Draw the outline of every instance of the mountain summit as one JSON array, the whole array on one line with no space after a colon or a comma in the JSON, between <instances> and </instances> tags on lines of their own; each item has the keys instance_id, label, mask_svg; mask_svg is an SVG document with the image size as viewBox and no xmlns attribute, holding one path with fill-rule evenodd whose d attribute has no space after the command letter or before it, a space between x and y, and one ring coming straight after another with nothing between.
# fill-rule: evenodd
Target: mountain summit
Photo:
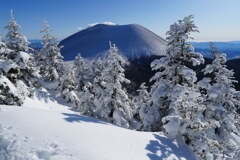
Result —
<instances>
[{"instance_id":1,"label":"mountain summit","mask_svg":"<svg viewBox=\"0 0 240 160\"><path fill-rule=\"evenodd\" d=\"M64 60L68 61L73 60L78 53L81 53L82 56L86 58L92 58L100 55L105 52L109 49L109 42L116 44L122 54L129 59L134 59L143 56L160 55L164 55L166 50L167 44L165 40L154 33L142 26L137 24L121 25L98 24L80 31L68 37L61 41L59 45L64 46L61 50L62 55L64 56Z\"/></svg>"}]
</instances>

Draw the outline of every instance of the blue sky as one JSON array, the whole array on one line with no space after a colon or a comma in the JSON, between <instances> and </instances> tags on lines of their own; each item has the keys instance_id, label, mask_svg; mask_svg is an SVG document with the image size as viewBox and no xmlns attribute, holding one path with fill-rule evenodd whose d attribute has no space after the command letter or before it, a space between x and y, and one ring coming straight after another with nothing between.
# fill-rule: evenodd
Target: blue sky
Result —
<instances>
[{"instance_id":1,"label":"blue sky","mask_svg":"<svg viewBox=\"0 0 240 160\"><path fill-rule=\"evenodd\" d=\"M199 34L194 34L195 41L227 41L240 40L240 0L1 0L0 11L0 30L3 35L7 32L2 28L8 23L10 9L13 9L17 21L22 27L21 32L26 35L30 39L37 39L41 38L41 34L39 32L41 29L42 20L47 19L55 36L62 39L75 32L76 32L79 27L83 28L92 23L109 21L119 24L125 24L136 23L142 25L156 33L165 39L165 34L171 24L187 15L192 14L195 16L195 22L199 28L200 32Z\"/></svg>"}]
</instances>

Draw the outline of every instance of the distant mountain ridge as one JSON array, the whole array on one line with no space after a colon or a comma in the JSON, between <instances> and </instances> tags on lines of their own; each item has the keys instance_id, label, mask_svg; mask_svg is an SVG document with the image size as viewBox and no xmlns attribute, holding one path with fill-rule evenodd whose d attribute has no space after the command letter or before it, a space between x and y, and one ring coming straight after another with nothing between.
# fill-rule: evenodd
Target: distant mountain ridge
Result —
<instances>
[{"instance_id":1,"label":"distant mountain ridge","mask_svg":"<svg viewBox=\"0 0 240 160\"><path fill-rule=\"evenodd\" d=\"M59 43L59 45L64 47L61 50L61 52L65 61L73 60L78 53L81 53L82 56L86 58L92 58L97 56L101 56L102 53L106 52L109 48L109 42L116 44L120 51L126 58L131 59L137 58L143 56L161 55L165 55L165 53L167 46L167 42L162 38L142 26L137 24L121 25L116 25L98 24L80 31L66 38Z\"/></svg>"},{"instance_id":2,"label":"distant mountain ridge","mask_svg":"<svg viewBox=\"0 0 240 160\"><path fill-rule=\"evenodd\" d=\"M240 41L231 41L227 42L213 42L216 47L219 51L227 54L227 59L231 59L238 58L240 57ZM211 53L210 46L210 42L189 42L194 46L195 50L196 51L201 53L205 56L203 57L212 58Z\"/></svg>"},{"instance_id":3,"label":"distant mountain ridge","mask_svg":"<svg viewBox=\"0 0 240 160\"><path fill-rule=\"evenodd\" d=\"M240 56L240 41L227 41L225 42L214 42L214 43L218 50L222 52L227 54L227 59L232 59L239 58ZM211 42L190 42L193 46L195 49L195 51L202 53L204 57L211 58L212 58L209 43ZM34 40L28 40L31 42L30 46L35 49L38 50L42 47L41 41L40 39L36 39ZM107 40L106 43L104 45L106 50L109 48ZM71 54L73 54L69 52L71 52L71 48L70 48L66 50L70 50L67 54L66 56L68 57L69 56L68 53ZM95 53L95 57L96 56L101 53ZM142 55L140 54L136 57L141 57ZM85 28L87 29L92 27L94 26L89 26L91 27ZM95 48L93 45L92 48ZM85 56L86 58L89 56ZM61 50L64 51L64 49ZM119 48L122 49L124 48ZM83 30L85 30L84 28ZM70 35L69 37L71 37ZM71 56L73 55L69 55ZM66 59L68 59L67 57ZM144 57L144 54L143 55Z\"/></svg>"}]
</instances>

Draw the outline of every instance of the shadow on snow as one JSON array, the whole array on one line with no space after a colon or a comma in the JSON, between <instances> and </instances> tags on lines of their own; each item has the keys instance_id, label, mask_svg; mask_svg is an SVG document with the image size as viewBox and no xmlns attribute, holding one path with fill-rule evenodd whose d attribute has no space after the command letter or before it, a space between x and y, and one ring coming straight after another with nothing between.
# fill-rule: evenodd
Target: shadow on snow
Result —
<instances>
[{"instance_id":1,"label":"shadow on snow","mask_svg":"<svg viewBox=\"0 0 240 160\"><path fill-rule=\"evenodd\" d=\"M151 140L147 146L144 148L150 152L146 155L148 156L150 160L161 160L171 158L176 159L172 157L174 157L174 155L179 159L184 158L187 160L191 160L195 159L195 156L191 154L191 152L188 148L187 150L187 146L183 145L177 145L184 143L179 141L181 140L172 140L165 137L161 136L157 134L154 134L155 140Z\"/></svg>"},{"instance_id":2,"label":"shadow on snow","mask_svg":"<svg viewBox=\"0 0 240 160\"><path fill-rule=\"evenodd\" d=\"M94 123L105 124L109 124L107 123L97 119L84 116L76 114L65 113L61 113L65 116L67 116L63 119L66 120L66 121L71 123L78 122L87 122Z\"/></svg>"}]
</instances>

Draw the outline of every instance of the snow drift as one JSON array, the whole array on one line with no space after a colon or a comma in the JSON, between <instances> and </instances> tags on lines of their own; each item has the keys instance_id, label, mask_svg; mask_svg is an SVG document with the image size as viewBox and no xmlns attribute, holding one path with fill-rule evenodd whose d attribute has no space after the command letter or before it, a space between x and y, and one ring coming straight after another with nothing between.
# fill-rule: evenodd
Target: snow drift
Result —
<instances>
[{"instance_id":1,"label":"snow drift","mask_svg":"<svg viewBox=\"0 0 240 160\"><path fill-rule=\"evenodd\" d=\"M27 98L22 107L14 106L8 106L0 105L0 159L3 160L156 160L160 159L191 160L195 160L195 155L180 139L172 140L159 133L147 132L140 132L122 128L96 119L80 115L70 110L65 105L57 103L55 97L51 97L48 92L39 92L34 99Z\"/></svg>"},{"instance_id":2,"label":"snow drift","mask_svg":"<svg viewBox=\"0 0 240 160\"><path fill-rule=\"evenodd\" d=\"M116 44L122 54L129 59L133 59L142 56L161 55L165 55L165 50L167 45L165 40L160 37L142 26L137 24L121 25L98 24L91 27L89 27L74 34L61 41L59 45L64 47L61 49L61 53L64 57L64 60L68 61L69 60L73 60L78 53L81 53L82 56L86 58L98 56L109 49L109 41Z\"/></svg>"}]
</instances>

